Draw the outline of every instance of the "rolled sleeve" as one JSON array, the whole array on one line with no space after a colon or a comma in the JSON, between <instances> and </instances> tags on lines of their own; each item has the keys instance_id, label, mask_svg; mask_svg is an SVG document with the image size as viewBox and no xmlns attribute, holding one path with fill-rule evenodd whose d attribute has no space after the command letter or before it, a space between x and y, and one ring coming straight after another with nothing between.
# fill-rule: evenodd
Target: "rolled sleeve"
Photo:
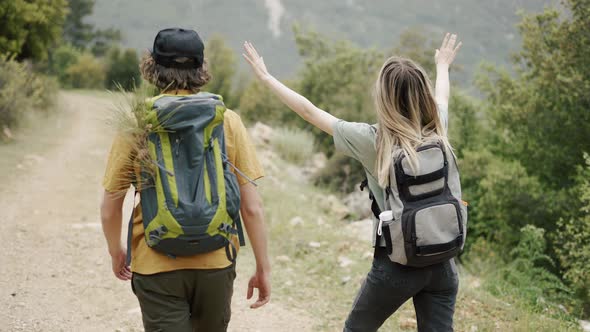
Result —
<instances>
[{"instance_id":1,"label":"rolled sleeve","mask_svg":"<svg viewBox=\"0 0 590 332\"><path fill-rule=\"evenodd\" d=\"M264 171L257 157L255 147L240 117L232 111L226 111L225 125L226 147L229 159L239 170L251 180L256 180L264 177ZM239 184L244 185L250 181L243 176L236 173Z\"/></svg>"},{"instance_id":2,"label":"rolled sleeve","mask_svg":"<svg viewBox=\"0 0 590 332\"><path fill-rule=\"evenodd\" d=\"M134 174L131 155L131 146L127 140L121 135L117 135L114 140L109 154L106 168L102 184L106 191L114 193L127 191L131 184L134 177Z\"/></svg>"}]
</instances>

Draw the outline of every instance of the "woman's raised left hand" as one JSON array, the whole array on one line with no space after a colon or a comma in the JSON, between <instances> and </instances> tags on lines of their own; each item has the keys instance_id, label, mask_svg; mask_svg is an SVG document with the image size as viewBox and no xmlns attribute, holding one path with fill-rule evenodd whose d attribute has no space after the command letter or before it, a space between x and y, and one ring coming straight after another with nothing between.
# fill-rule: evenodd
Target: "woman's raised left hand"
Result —
<instances>
[{"instance_id":1,"label":"woman's raised left hand","mask_svg":"<svg viewBox=\"0 0 590 332\"><path fill-rule=\"evenodd\" d=\"M245 52L243 56L252 68L255 74L259 79L263 80L271 76L269 74L263 59L258 53L254 47L251 43L246 41L244 44L244 48Z\"/></svg>"}]
</instances>

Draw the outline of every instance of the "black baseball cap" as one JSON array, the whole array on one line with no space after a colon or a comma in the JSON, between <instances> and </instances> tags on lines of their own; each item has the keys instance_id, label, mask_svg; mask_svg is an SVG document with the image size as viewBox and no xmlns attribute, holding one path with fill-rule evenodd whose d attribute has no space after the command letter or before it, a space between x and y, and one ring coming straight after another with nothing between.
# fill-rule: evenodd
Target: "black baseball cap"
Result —
<instances>
[{"instance_id":1,"label":"black baseball cap","mask_svg":"<svg viewBox=\"0 0 590 332\"><path fill-rule=\"evenodd\" d=\"M204 59L204 44L197 32L193 30L178 28L170 28L159 31L154 41L152 55L156 63L165 67L179 68L183 69L198 68L202 66Z\"/></svg>"}]
</instances>

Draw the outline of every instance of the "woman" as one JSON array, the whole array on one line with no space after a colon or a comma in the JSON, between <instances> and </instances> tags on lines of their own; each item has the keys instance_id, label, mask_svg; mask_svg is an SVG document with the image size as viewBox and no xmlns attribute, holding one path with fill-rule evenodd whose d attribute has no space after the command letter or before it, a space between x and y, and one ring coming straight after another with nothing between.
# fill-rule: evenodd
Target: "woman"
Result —
<instances>
[{"instance_id":1,"label":"woman","mask_svg":"<svg viewBox=\"0 0 590 332\"><path fill-rule=\"evenodd\" d=\"M368 124L346 122L318 108L307 99L287 87L269 74L263 61L251 43L246 42L244 56L258 78L290 108L307 121L333 137L336 150L361 161L365 169L369 186L382 210L385 205L383 192L388 183L393 150L400 149L411 160L416 157L415 147L430 139L436 138L443 142L447 150L451 149L446 136L448 100L450 91L449 67L462 43L456 43L458 37L447 33L435 55L437 69L436 92L434 96L426 73L417 65L408 59L393 57L387 60L382 67L375 85L374 98L379 122L376 127ZM419 331L452 331L454 309L458 286L458 278L455 265L453 260L421 268L409 267L392 262L388 257L382 242L377 242L372 267L354 302L352 310L346 321L344 331L376 331L408 298L413 298Z\"/></svg>"}]
</instances>

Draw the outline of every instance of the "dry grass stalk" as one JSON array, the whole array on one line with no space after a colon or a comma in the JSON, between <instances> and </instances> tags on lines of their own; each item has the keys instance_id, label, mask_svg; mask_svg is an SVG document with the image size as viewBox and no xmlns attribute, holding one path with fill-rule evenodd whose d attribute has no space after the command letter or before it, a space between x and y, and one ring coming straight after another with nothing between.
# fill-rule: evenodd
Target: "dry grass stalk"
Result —
<instances>
[{"instance_id":1,"label":"dry grass stalk","mask_svg":"<svg viewBox=\"0 0 590 332\"><path fill-rule=\"evenodd\" d=\"M120 184L120 189L115 191L124 195L131 184L139 191L153 186L154 180L158 166L157 159L149 153L148 138L149 134L166 132L164 125L166 121L158 120L148 100L152 97L151 89L146 83L139 87L130 92L126 92L120 85L114 94L114 104L111 115L106 122L116 130L122 143L126 146L121 151L125 151L117 158L123 158L124 171L117 174L114 183Z\"/></svg>"}]
</instances>

